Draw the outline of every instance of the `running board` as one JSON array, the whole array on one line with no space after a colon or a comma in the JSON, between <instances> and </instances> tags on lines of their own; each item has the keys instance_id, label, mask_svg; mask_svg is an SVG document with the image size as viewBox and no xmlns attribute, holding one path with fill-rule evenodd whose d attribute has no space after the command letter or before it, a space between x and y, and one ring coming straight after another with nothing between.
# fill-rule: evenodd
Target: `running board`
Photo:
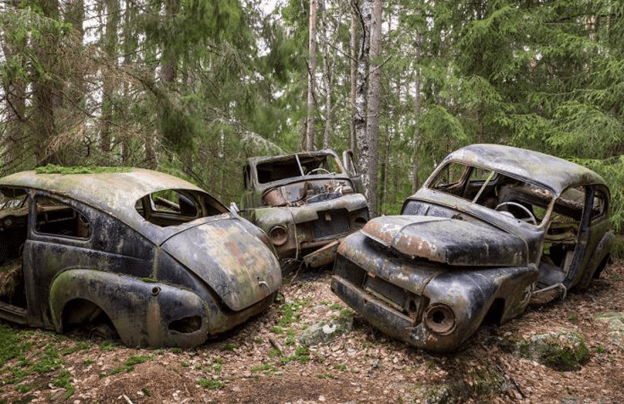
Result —
<instances>
[{"instance_id":1,"label":"running board","mask_svg":"<svg viewBox=\"0 0 624 404\"><path fill-rule=\"evenodd\" d=\"M4 302L0 302L0 318L16 323L23 325L27 325L26 314L27 316L27 310L21 307L12 305Z\"/></svg>"}]
</instances>

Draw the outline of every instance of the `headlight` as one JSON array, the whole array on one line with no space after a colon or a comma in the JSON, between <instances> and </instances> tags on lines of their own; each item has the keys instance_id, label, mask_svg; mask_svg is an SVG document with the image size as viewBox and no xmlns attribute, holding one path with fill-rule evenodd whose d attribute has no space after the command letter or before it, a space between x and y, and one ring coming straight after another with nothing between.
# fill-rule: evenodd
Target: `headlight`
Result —
<instances>
[{"instance_id":1,"label":"headlight","mask_svg":"<svg viewBox=\"0 0 624 404\"><path fill-rule=\"evenodd\" d=\"M443 304L434 304L427 309L424 315L424 321L426 326L434 333L442 335L447 335L453 332L456 326L456 318L451 308Z\"/></svg>"},{"instance_id":2,"label":"headlight","mask_svg":"<svg viewBox=\"0 0 624 404\"><path fill-rule=\"evenodd\" d=\"M274 226L269 232L269 236L272 242L275 246L280 246L284 244L285 244L288 239L288 232L286 228L282 226Z\"/></svg>"}]
</instances>

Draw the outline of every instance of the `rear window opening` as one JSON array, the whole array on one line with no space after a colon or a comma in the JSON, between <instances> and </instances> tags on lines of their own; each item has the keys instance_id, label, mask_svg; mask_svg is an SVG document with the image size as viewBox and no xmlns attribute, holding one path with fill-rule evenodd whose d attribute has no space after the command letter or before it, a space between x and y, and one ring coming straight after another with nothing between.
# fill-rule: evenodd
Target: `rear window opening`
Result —
<instances>
[{"instance_id":1,"label":"rear window opening","mask_svg":"<svg viewBox=\"0 0 624 404\"><path fill-rule=\"evenodd\" d=\"M135 209L142 217L151 223L163 227L177 225L195 220L199 218L217 215L227 213L227 209L213 198L206 194L197 191L187 190L170 189L154 192L146 195L135 202Z\"/></svg>"}]
</instances>

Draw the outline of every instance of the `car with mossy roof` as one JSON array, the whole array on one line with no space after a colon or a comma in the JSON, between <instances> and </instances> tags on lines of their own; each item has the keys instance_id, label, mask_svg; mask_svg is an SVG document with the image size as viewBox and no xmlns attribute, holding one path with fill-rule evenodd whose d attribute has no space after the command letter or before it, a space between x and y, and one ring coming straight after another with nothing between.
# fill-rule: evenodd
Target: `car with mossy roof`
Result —
<instances>
[{"instance_id":1,"label":"car with mossy roof","mask_svg":"<svg viewBox=\"0 0 624 404\"><path fill-rule=\"evenodd\" d=\"M267 309L273 301L281 284L281 269L273 246L264 232L226 207L202 189L182 179L160 172L134 168L79 169L48 167L33 171L20 172L0 179L0 318L20 324L64 332L77 327L95 330L108 337L120 339L125 345L135 347L172 347L191 348L244 322Z\"/></svg>"}]
</instances>

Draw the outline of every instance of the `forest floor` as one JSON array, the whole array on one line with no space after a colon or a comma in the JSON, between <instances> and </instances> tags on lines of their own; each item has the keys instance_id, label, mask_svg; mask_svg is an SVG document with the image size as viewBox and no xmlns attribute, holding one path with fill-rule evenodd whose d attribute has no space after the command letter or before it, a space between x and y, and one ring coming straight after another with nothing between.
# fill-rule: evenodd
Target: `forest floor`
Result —
<instances>
[{"instance_id":1,"label":"forest floor","mask_svg":"<svg viewBox=\"0 0 624 404\"><path fill-rule=\"evenodd\" d=\"M268 311L225 336L188 351L173 349L130 349L108 341L95 341L77 336L64 336L45 331L13 329L12 339L16 339L22 353L0 366L0 403L53 402L86 403L409 403L474 402L569 403L601 403L624 402L624 348L609 340L607 324L595 318L601 312L624 312L624 261L615 261L585 293L569 293L566 300L535 308L501 326L485 325L456 353L444 355L431 354L386 337L355 315L352 330L325 344L309 347L302 346L297 337L305 329L322 321L346 315L350 312L330 290L330 272L300 273L294 278L286 279L282 291L283 299ZM583 335L591 357L578 371L560 372L524 358L508 349L506 341L552 331L559 329L574 329Z\"/></svg>"}]
</instances>

